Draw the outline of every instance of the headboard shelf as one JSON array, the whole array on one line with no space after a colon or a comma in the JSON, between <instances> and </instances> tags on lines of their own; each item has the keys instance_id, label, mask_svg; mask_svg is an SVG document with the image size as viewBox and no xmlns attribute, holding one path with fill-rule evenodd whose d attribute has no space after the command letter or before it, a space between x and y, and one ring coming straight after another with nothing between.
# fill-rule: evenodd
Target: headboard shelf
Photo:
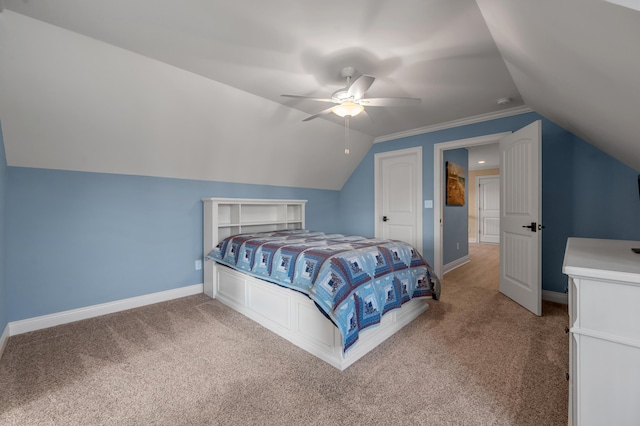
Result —
<instances>
[{"instance_id":1,"label":"headboard shelf","mask_svg":"<svg viewBox=\"0 0 640 426\"><path fill-rule=\"evenodd\" d=\"M305 207L307 200L273 199L212 198L202 198L204 210L204 257L224 238L241 233L262 232L291 229L305 229ZM205 276L205 283L211 282L210 276L213 272L213 262L205 262L204 272ZM205 293L213 297L214 289L208 289L205 284Z\"/></svg>"}]
</instances>

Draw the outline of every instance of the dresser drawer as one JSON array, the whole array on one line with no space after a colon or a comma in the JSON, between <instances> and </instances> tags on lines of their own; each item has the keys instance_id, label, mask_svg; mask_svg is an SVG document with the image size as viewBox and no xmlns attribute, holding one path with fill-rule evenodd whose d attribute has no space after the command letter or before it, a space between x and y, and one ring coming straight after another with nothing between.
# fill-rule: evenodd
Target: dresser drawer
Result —
<instances>
[{"instance_id":1,"label":"dresser drawer","mask_svg":"<svg viewBox=\"0 0 640 426\"><path fill-rule=\"evenodd\" d=\"M640 289L638 285L580 278L573 278L574 284L575 297L572 301L572 311L572 328L587 331L593 331L625 339L640 341L640 324L638 312L640 311Z\"/></svg>"},{"instance_id":2,"label":"dresser drawer","mask_svg":"<svg viewBox=\"0 0 640 426\"><path fill-rule=\"evenodd\" d=\"M640 357L640 348L633 347L583 335L577 337L578 354L576 364L575 391L579 397L579 403L575 414L576 424L583 426L613 425L618 426L637 426L640 418L640 406L637 402L640 391L640 367L637 362Z\"/></svg>"}]
</instances>

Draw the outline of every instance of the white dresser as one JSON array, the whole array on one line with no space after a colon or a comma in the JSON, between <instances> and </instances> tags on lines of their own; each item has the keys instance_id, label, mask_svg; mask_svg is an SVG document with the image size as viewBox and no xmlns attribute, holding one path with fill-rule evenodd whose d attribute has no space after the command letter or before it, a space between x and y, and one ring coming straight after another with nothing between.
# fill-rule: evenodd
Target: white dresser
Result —
<instances>
[{"instance_id":1,"label":"white dresser","mask_svg":"<svg viewBox=\"0 0 640 426\"><path fill-rule=\"evenodd\" d=\"M562 272L569 276L570 358L569 385L569 425L640 425L640 254L633 253L631 248L640 247L640 241L568 238Z\"/></svg>"}]
</instances>

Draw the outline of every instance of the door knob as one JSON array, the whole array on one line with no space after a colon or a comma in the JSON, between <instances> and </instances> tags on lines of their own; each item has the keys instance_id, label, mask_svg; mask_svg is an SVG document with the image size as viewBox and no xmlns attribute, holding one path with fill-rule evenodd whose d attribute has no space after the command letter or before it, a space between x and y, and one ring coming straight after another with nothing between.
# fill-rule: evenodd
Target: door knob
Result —
<instances>
[{"instance_id":1,"label":"door knob","mask_svg":"<svg viewBox=\"0 0 640 426\"><path fill-rule=\"evenodd\" d=\"M386 216L383 216L382 220L384 221L382 222L386 222L390 219Z\"/></svg>"},{"instance_id":2,"label":"door knob","mask_svg":"<svg viewBox=\"0 0 640 426\"><path fill-rule=\"evenodd\" d=\"M531 229L532 232L536 232L537 230L537 226L536 222L531 222L531 225L525 225L521 226L524 228L528 228Z\"/></svg>"}]
</instances>

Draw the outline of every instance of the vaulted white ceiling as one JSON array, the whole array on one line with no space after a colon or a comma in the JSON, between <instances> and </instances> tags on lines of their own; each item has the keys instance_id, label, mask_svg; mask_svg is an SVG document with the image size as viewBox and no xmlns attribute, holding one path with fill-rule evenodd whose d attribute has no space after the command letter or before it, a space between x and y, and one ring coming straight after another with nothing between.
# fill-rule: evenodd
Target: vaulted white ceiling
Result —
<instances>
[{"instance_id":1,"label":"vaulted white ceiling","mask_svg":"<svg viewBox=\"0 0 640 426\"><path fill-rule=\"evenodd\" d=\"M638 109L640 105L640 22L639 2L635 0L635 9L620 6L634 3L629 0L604 1L600 0L535 0L478 0L481 11L513 79L528 106L636 170L640 171L640 123Z\"/></svg>"},{"instance_id":2,"label":"vaulted white ceiling","mask_svg":"<svg viewBox=\"0 0 640 426\"><path fill-rule=\"evenodd\" d=\"M375 140L386 140L404 132L428 130L431 126L477 116L489 117L521 111L526 105L640 171L639 129L636 114L640 90L640 12L602 0L398 0L366 0L307 2L288 0L217 1L115 0L104 2L81 0L3 0L5 10L0 16L0 115L9 165L337 189L341 187ZM331 114L303 123L302 119L327 107L322 103L282 98L281 93L326 97L346 84L339 74L343 66L353 66L361 73L377 77L367 97L409 96L423 99L418 107L371 108L351 120L351 155L344 156L345 133L342 119ZM497 105L498 98L510 97L510 105ZM241 174L234 169L239 163L249 172Z\"/></svg>"}]
</instances>

